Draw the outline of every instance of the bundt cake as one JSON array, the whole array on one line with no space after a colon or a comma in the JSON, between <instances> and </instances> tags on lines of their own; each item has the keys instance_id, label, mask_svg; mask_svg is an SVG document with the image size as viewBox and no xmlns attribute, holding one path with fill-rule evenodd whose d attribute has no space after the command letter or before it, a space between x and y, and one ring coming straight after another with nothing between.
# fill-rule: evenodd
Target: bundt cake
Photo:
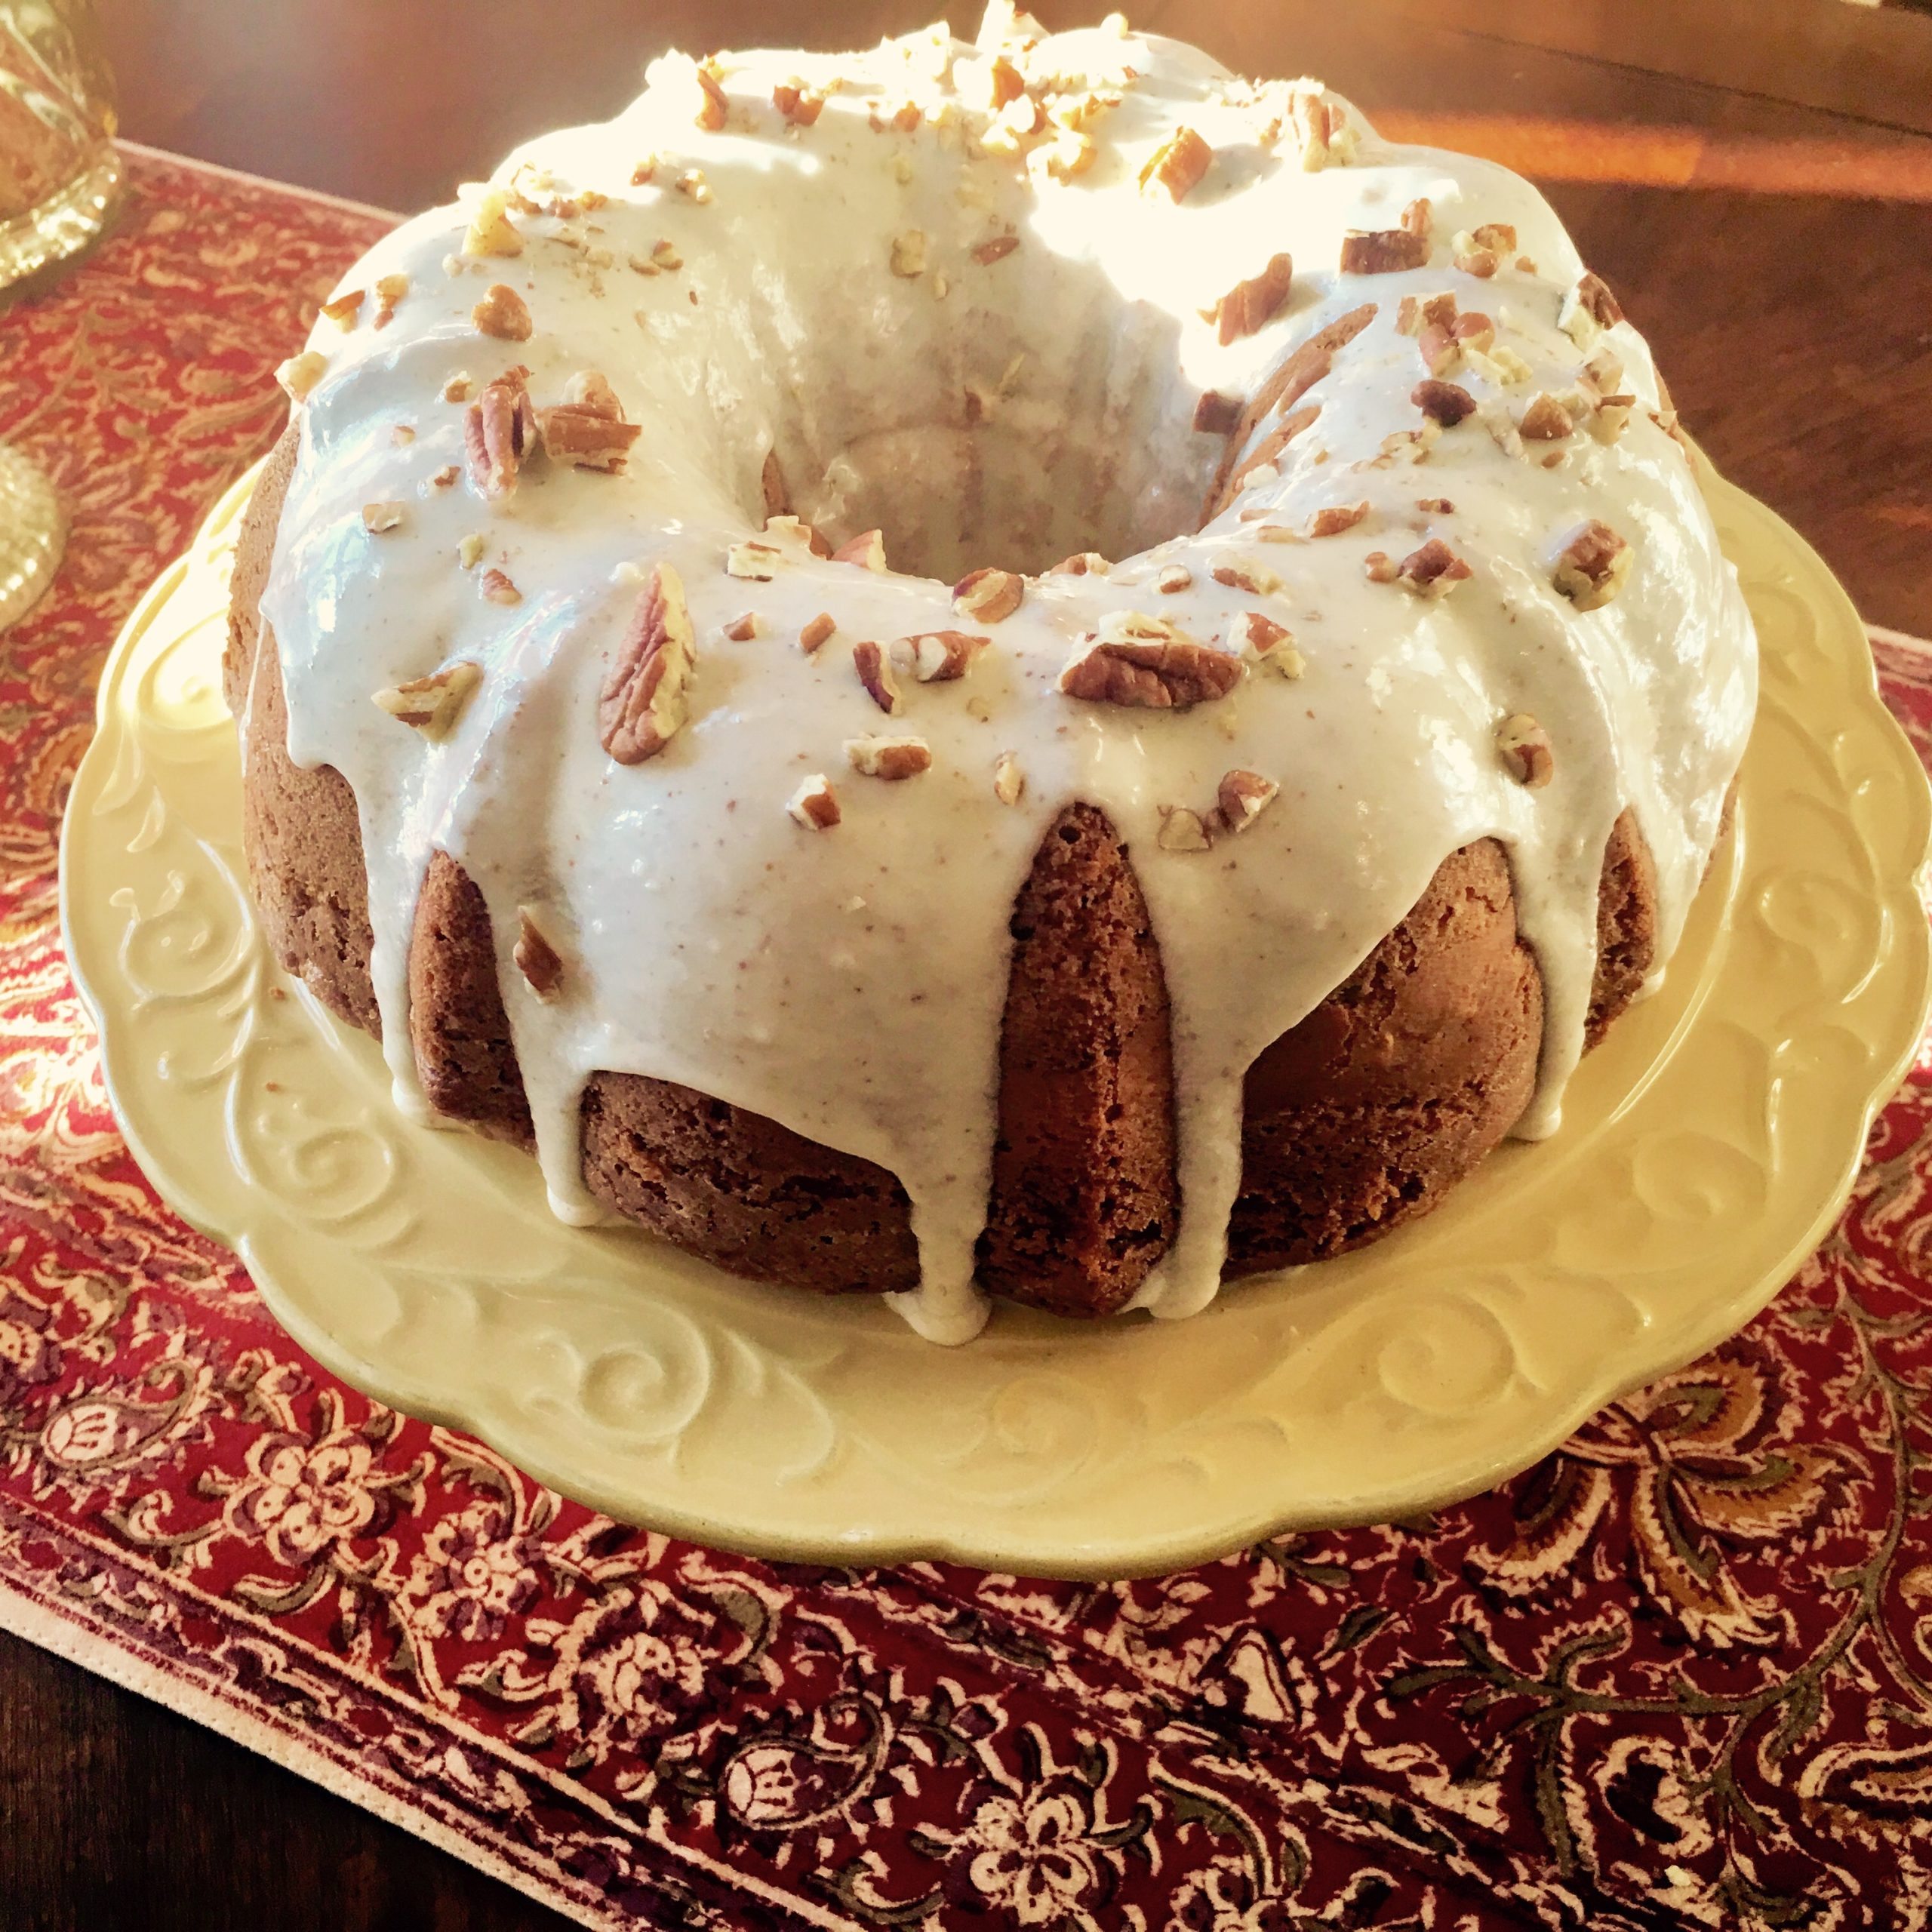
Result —
<instances>
[{"instance_id":1,"label":"bundt cake","mask_svg":"<svg viewBox=\"0 0 1932 1932\"><path fill-rule=\"evenodd\" d=\"M938 28L857 54L667 55L618 118L532 142L460 204L409 221L356 265L283 373L292 419L259 485L237 561L226 677L243 746L245 853L268 941L327 1008L380 1037L401 1103L534 1149L560 1216L625 1217L725 1269L798 1289L884 1294L925 1334L964 1340L997 1296L1070 1315L1199 1309L1226 1277L1335 1255L1423 1213L1505 1135L1547 1133L1578 1057L1668 960L1714 846L1755 703L1753 631L1647 349L1535 191L1494 165L1386 142L1315 82L1253 84L1121 21L1056 35L997 8L971 45Z\"/></svg>"}]
</instances>

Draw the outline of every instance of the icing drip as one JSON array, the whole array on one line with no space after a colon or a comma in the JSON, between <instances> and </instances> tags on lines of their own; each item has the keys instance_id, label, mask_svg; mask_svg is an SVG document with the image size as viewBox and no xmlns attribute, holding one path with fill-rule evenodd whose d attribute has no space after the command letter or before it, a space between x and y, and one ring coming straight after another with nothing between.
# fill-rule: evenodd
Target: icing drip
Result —
<instances>
[{"instance_id":1,"label":"icing drip","mask_svg":"<svg viewBox=\"0 0 1932 1932\"><path fill-rule=\"evenodd\" d=\"M1178 1240L1135 1304L1179 1316L1213 1299L1240 1171L1241 1082L1255 1056L1318 1004L1411 909L1447 853L1493 835L1511 852L1519 923L1545 980L1546 1039L1525 1134L1549 1131L1583 1042L1604 843L1629 806L1656 860L1661 960L1676 945L1755 708L1753 634L1639 336L1620 321L1601 335L1634 402L1623 434L1601 433L1567 321L1583 263L1535 191L1490 163L1381 142L1335 97L1235 82L1193 48L1104 28L1009 42L1003 56L1060 118L1008 140L988 109L990 50L920 35L862 55L720 56L721 128L695 67L673 56L616 121L534 141L462 206L426 214L377 245L343 285L368 292L347 323L318 322L301 451L263 606L281 652L295 760L338 768L356 793L368 867L374 985L399 1100L420 1108L408 1028L407 948L430 852L449 852L485 897L552 1203L568 1219L595 1217L579 1174L578 1100L598 1069L678 1081L897 1173L911 1198L923 1280L893 1304L935 1340L964 1340L985 1318L971 1276L992 1161L1009 912L1045 831L1071 801L1103 809L1129 849L1158 938L1172 1011L1183 1216ZM1173 712L1081 701L1058 688L1068 661L1131 611L1232 652L1254 612L1293 636L1226 696ZM640 431L620 474L528 458L508 494L480 494L463 441L467 401L515 366L541 410L596 371ZM656 756L620 764L599 739L598 694L651 573L668 565L684 587L696 651L682 723ZM1203 392L1247 398L1320 328L1369 303L1375 313L1303 400L1321 413L1197 532L1224 445L1194 426ZM1480 412L1423 444L1415 386L1426 374L1401 300L1447 293L1494 322L1497 351L1447 369ZM903 669L891 716L866 692L854 648L943 629L986 636L962 677L925 683ZM1562 550L1595 518L1631 546L1621 594L1592 610L1556 588ZM460 662L482 675L445 734L407 730L371 695ZM1033 571L1095 549L1106 569L1031 577L1018 609L990 623L955 614L947 583L977 565ZM1420 197L1434 221L1424 265L1373 275L1340 271L1346 235L1394 229ZM767 483L837 542L882 527L888 570L826 558L763 529ZM1204 316L1285 252L1294 272L1281 312L1228 343ZM1279 787L1238 836L1177 837L1236 771ZM1186 127L1212 149L1212 168L1177 202L1140 189L1141 169ZM1435 538L1471 569L1444 596L1375 577ZM930 768L897 782L859 769L848 741L901 734L925 746ZM1531 786L1498 752L1498 728L1521 717L1547 734L1554 776ZM528 908L564 963L555 997L539 998L512 955ZM1454 235L1508 223L1516 241L1487 276L1456 265ZM1543 391L1574 409L1574 434L1525 441L1512 426ZM527 337L485 334L474 317L500 283L528 310ZM839 821L817 832L786 805L822 775ZM823 109L795 125L777 100L801 83ZM747 539L777 546L755 577L729 567ZM1360 505L1361 520L1313 538L1321 513ZM822 611L836 627L814 651L798 639ZM1338 126L1313 141L1309 103Z\"/></svg>"}]
</instances>

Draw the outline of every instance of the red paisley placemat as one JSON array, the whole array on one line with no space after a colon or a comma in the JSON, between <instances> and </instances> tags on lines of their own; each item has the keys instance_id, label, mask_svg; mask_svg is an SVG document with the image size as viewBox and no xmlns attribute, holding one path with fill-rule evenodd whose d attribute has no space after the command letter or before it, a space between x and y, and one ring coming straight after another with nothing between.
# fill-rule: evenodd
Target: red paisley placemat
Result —
<instances>
[{"instance_id":1,"label":"red paisley placemat","mask_svg":"<svg viewBox=\"0 0 1932 1932\"><path fill-rule=\"evenodd\" d=\"M1770 1312L1712 1356L1602 1414L1559 1454L1507 1487L1424 1522L1286 1539L1180 1577L1111 1586L1048 1585L929 1564L858 1572L761 1564L617 1527L546 1492L474 1442L377 1407L321 1373L268 1319L238 1264L161 1206L117 1134L56 928L56 832L103 654L139 592L275 431L283 407L269 375L336 274L384 225L370 213L140 152L117 235L48 294L0 313L0 430L45 463L76 512L68 562L47 602L0 642L0 1623L249 1743L598 1927L1024 1927L1275 1932L1306 1924L1905 1927L1932 1916L1932 1060L1882 1117L1842 1224ZM1887 697L1932 757L1932 658L1893 641L1878 645Z\"/></svg>"}]
</instances>

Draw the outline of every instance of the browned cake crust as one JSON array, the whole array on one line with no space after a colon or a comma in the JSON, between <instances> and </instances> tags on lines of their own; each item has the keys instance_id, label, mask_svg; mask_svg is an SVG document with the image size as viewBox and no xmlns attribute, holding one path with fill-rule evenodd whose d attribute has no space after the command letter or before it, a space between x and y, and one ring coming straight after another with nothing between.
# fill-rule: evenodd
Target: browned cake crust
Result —
<instances>
[{"instance_id":1,"label":"browned cake crust","mask_svg":"<svg viewBox=\"0 0 1932 1932\"><path fill-rule=\"evenodd\" d=\"M1002 1029L998 1128L987 1227L979 1246L979 1275L989 1291L1060 1313L1097 1314L1125 1305L1174 1237L1178 1207L1168 999L1147 907L1124 849L1107 817L1092 805L1074 804L1048 830L1011 916L1014 950Z\"/></svg>"},{"instance_id":2,"label":"browned cake crust","mask_svg":"<svg viewBox=\"0 0 1932 1932\"><path fill-rule=\"evenodd\" d=\"M1320 1258L1374 1239L1432 1207L1509 1131L1532 1092L1541 1034L1542 980L1517 928L1506 854L1486 840L1448 857L1415 908L1325 1002L1258 1059L1245 1085L1242 1185L1229 1231L1231 1274ZM1103 813L1076 804L1051 827L1013 912L1014 954L1002 1035L998 1142L980 1273L993 1292L1068 1315L1100 1315L1123 1306L1171 1243L1179 1217L1168 1003L1155 940L1128 854ZM882 1292L912 1287L918 1270L907 1196L885 1168L818 1145L763 1117L671 1082L602 1072L587 1084L580 1121L584 1183L593 1195L680 1247L732 1272L823 1292ZM293 766L277 653L255 615L297 445L292 426L266 469L241 538L224 679L245 741L245 848L265 933L280 961L343 1018L376 1032L365 876L355 801L339 773ZM527 1146L532 1133L484 897L452 860L435 854L420 895L409 963L411 1043L426 1093L439 1112ZM1656 893L1649 853L1626 813L1607 841L1598 909L1599 955L1588 1038L1592 1044L1639 988L1654 956Z\"/></svg>"}]
</instances>

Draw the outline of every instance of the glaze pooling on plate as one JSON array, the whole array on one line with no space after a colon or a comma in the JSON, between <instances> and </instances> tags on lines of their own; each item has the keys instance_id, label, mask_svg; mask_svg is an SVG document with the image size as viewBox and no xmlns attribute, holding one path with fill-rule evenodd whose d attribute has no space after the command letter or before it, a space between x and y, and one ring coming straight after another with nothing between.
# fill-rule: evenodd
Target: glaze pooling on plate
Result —
<instances>
[{"instance_id":1,"label":"glaze pooling on plate","mask_svg":"<svg viewBox=\"0 0 1932 1932\"><path fill-rule=\"evenodd\" d=\"M1127 845L1152 915L1171 1005L1183 1211L1179 1238L1135 1305L1182 1315L1213 1299L1240 1168L1241 1081L1256 1055L1320 1002L1407 912L1448 852L1489 835L1510 850L1520 926L1543 972L1546 1029L1537 1097L1519 1131L1547 1133L1583 1044L1603 847L1629 807L1656 861L1661 959L1673 949L1713 843L1756 702L1753 630L1639 337L1577 313L1582 262L1535 191L1491 163L1383 142L1312 82L1254 88L1185 45L1112 26L1036 38L1023 23L978 47L921 34L860 56L758 53L656 63L645 94L616 121L531 143L480 191L387 237L343 281L365 300L313 334L301 451L262 608L278 645L296 761L340 770L359 804L384 1041L399 1094L420 1106L407 1026L407 953L429 854L448 851L482 891L552 1204L568 1220L595 1214L579 1177L578 1098L593 1071L637 1072L693 1087L897 1173L912 1201L923 1280L895 1303L924 1334L963 1340L985 1319L972 1269L990 1177L1010 910L1046 828L1074 800L1104 810ZM528 460L510 493L485 497L471 475L464 421L481 387L519 365L540 409L597 371L640 432L619 473ZM657 755L621 765L599 737L598 696L644 591L667 565L683 590L696 646L683 722ZM1242 663L1232 690L1185 709L1136 709L1063 691L1068 664L1139 616ZM1203 395L1247 398L1318 331L1371 303L1374 312L1297 407L1321 412L1196 531L1226 450ZM1447 293L1496 331L1443 369L1477 408L1431 435L1414 303ZM985 637L963 677L926 683L903 669L890 716L866 688L855 648L946 630ZM432 740L371 699L458 662L482 673L450 730ZM1629 545L1628 578L1598 608L1558 588L1565 546L1596 520ZM1424 265L1367 274L1340 267L1350 235L1396 231L1427 201ZM882 526L888 569L826 558L762 525L777 498L838 541ZM1286 253L1294 269L1279 312L1224 344L1216 307ZM950 581L982 565L1030 571L1018 609L989 623L955 612ZM915 736L931 768L895 783L860 770L849 742ZM540 998L512 958L524 910L556 946L561 983ZM1471 574L1430 597L1388 570L1438 538ZM1179 198L1142 174L1187 128L1211 162ZM1552 773L1526 786L1497 738L1518 718L1547 735ZM1280 787L1237 837L1215 817L1230 771ZM502 284L528 309L526 337L485 334L475 314ZM818 774L837 798L838 823L813 831L787 805ZM1546 393L1574 418L1569 435L1525 438L1517 426ZM1600 408L1605 350L1620 363L1629 419ZM1256 656L1250 614L1286 627L1292 646ZM1118 560L1078 574L1046 567L1088 549ZM1515 232L1500 260L1470 238L1497 223ZM799 634L822 611L837 628L811 651ZM1031 91L1002 106L1001 62Z\"/></svg>"}]
</instances>

